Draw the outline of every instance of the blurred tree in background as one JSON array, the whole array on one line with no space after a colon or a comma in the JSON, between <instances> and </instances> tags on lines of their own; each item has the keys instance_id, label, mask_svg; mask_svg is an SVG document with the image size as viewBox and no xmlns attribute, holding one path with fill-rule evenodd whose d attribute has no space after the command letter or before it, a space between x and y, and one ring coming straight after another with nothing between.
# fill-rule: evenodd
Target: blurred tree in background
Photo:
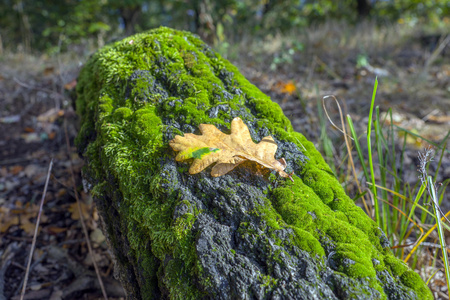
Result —
<instances>
[{"instance_id":1,"label":"blurred tree in background","mask_svg":"<svg viewBox=\"0 0 450 300\"><path fill-rule=\"evenodd\" d=\"M163 25L195 32L211 44L223 43L227 40L236 42L245 35L259 37L304 28L312 24L323 22L330 19L341 20L356 24L362 20L370 19L381 24L392 22L415 24L423 24L437 28L450 26L450 0L345 0L341 1L327 0L220 0L95 0L2 0L0 4L0 50L31 52L53 51L58 50L65 51L73 47L90 45L94 47L102 46L108 41Z\"/></svg>"}]
</instances>

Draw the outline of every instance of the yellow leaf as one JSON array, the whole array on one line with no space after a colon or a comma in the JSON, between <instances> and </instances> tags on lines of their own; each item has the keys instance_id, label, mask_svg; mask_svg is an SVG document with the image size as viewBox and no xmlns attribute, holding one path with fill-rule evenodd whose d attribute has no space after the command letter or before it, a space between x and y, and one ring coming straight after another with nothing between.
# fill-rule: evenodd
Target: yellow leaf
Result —
<instances>
[{"instance_id":1,"label":"yellow leaf","mask_svg":"<svg viewBox=\"0 0 450 300\"><path fill-rule=\"evenodd\" d=\"M64 232L68 230L68 228L59 227L55 226L48 226L47 229L50 233L54 234L58 234Z\"/></svg>"},{"instance_id":2,"label":"yellow leaf","mask_svg":"<svg viewBox=\"0 0 450 300\"><path fill-rule=\"evenodd\" d=\"M3 233L7 231L11 226L17 225L29 235L33 235L35 230L35 222L30 221L30 219L34 219L37 217L39 210L39 206L35 204L31 204L27 203L24 207L20 201L16 201L16 208L12 209L6 209L0 208L0 232ZM47 222L47 218L42 211L41 216L41 223Z\"/></svg>"},{"instance_id":3,"label":"yellow leaf","mask_svg":"<svg viewBox=\"0 0 450 300\"><path fill-rule=\"evenodd\" d=\"M292 81L290 81L287 83L282 85L281 92L287 94L292 95L297 89L295 85Z\"/></svg>"},{"instance_id":4,"label":"yellow leaf","mask_svg":"<svg viewBox=\"0 0 450 300\"><path fill-rule=\"evenodd\" d=\"M36 224L30 221L29 217L25 215L21 220L20 228L25 231L28 235L33 235L36 227Z\"/></svg>"},{"instance_id":5,"label":"yellow leaf","mask_svg":"<svg viewBox=\"0 0 450 300\"><path fill-rule=\"evenodd\" d=\"M78 204L75 202L70 205L68 211L71 212L71 218L74 220L80 220L81 216L80 217L80 212L78 208ZM80 202L81 212L84 218L84 220L86 220L90 219L90 214L91 206L83 202Z\"/></svg>"},{"instance_id":6,"label":"yellow leaf","mask_svg":"<svg viewBox=\"0 0 450 300\"><path fill-rule=\"evenodd\" d=\"M200 124L199 129L203 135L197 135L188 133L183 136L177 136L168 143L175 151L180 151L176 157L176 161L184 161L193 158L194 160L189 170L189 174L195 174L200 172L210 165L216 163L211 171L211 176L216 177L221 176L229 172L239 165L247 160L255 162L267 168L276 170L284 178L288 177L293 181L292 177L283 171L286 167L286 162L284 159L276 160L274 156L277 149L277 145L271 136L264 137L261 142L257 144L252 141L248 128L240 118L234 118L231 123L231 135L223 133L213 125L209 124Z\"/></svg>"},{"instance_id":7,"label":"yellow leaf","mask_svg":"<svg viewBox=\"0 0 450 300\"><path fill-rule=\"evenodd\" d=\"M19 223L19 217L11 212L10 209L4 207L0 207L0 233L5 233L11 226L20 224Z\"/></svg>"}]
</instances>

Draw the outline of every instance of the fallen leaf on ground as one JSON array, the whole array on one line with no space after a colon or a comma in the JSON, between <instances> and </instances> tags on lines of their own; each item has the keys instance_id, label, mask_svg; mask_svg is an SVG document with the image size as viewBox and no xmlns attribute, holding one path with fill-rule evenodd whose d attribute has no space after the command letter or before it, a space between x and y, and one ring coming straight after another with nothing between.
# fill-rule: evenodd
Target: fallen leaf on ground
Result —
<instances>
[{"instance_id":1,"label":"fallen leaf on ground","mask_svg":"<svg viewBox=\"0 0 450 300\"><path fill-rule=\"evenodd\" d=\"M67 90L71 90L76 87L77 81L75 78L74 80L73 80L70 82L65 84L64 87Z\"/></svg>"},{"instance_id":2,"label":"fallen leaf on ground","mask_svg":"<svg viewBox=\"0 0 450 300\"><path fill-rule=\"evenodd\" d=\"M290 82L283 84L281 89L281 93L285 93L291 95L297 90L297 89L293 82L292 81L288 81Z\"/></svg>"},{"instance_id":3,"label":"fallen leaf on ground","mask_svg":"<svg viewBox=\"0 0 450 300\"><path fill-rule=\"evenodd\" d=\"M26 177L31 178L37 174L41 172L42 172L42 168L39 165L35 164L28 164L24 169L24 175L25 173Z\"/></svg>"},{"instance_id":4,"label":"fallen leaf on ground","mask_svg":"<svg viewBox=\"0 0 450 300\"><path fill-rule=\"evenodd\" d=\"M46 122L51 123L55 122L58 118L63 116L64 115L64 111L59 109L53 108L40 115L37 117L37 121L40 122Z\"/></svg>"},{"instance_id":5,"label":"fallen leaf on ground","mask_svg":"<svg viewBox=\"0 0 450 300\"><path fill-rule=\"evenodd\" d=\"M29 235L33 235L36 227L35 222L39 209L39 205L27 203L23 208L21 203L17 201L16 204L16 208L12 209L8 209L0 206L0 232L5 233L12 225L19 225L21 229L25 231ZM47 221L47 217L42 212L41 217L41 223L45 223ZM29 220L33 218L33 222Z\"/></svg>"},{"instance_id":6,"label":"fallen leaf on ground","mask_svg":"<svg viewBox=\"0 0 450 300\"><path fill-rule=\"evenodd\" d=\"M80 218L80 214L77 203L75 202L70 205L68 210L71 212L71 218L74 220L79 220ZM86 204L82 202L80 202L81 209L83 216L84 220L86 220L90 219L90 216L91 206Z\"/></svg>"},{"instance_id":7,"label":"fallen leaf on ground","mask_svg":"<svg viewBox=\"0 0 450 300\"><path fill-rule=\"evenodd\" d=\"M55 70L53 66L49 66L45 68L43 72L44 76L48 76L53 74Z\"/></svg>"},{"instance_id":8,"label":"fallen leaf on ground","mask_svg":"<svg viewBox=\"0 0 450 300\"><path fill-rule=\"evenodd\" d=\"M65 228L54 226L49 226L45 229L47 229L49 233L56 234L61 233L67 231L67 228Z\"/></svg>"},{"instance_id":9,"label":"fallen leaf on ground","mask_svg":"<svg viewBox=\"0 0 450 300\"><path fill-rule=\"evenodd\" d=\"M37 133L33 132L34 133L22 134L20 135L23 140L24 138L25 143L32 143L41 141L41 138Z\"/></svg>"},{"instance_id":10,"label":"fallen leaf on ground","mask_svg":"<svg viewBox=\"0 0 450 300\"><path fill-rule=\"evenodd\" d=\"M14 165L16 166L11 166L10 169L10 173L15 176L16 175L20 173L24 168L23 166L19 165Z\"/></svg>"},{"instance_id":11,"label":"fallen leaf on ground","mask_svg":"<svg viewBox=\"0 0 450 300\"><path fill-rule=\"evenodd\" d=\"M450 121L450 116L442 115L444 116L434 116L432 115L428 117L428 120L438 123L449 123Z\"/></svg>"},{"instance_id":12,"label":"fallen leaf on ground","mask_svg":"<svg viewBox=\"0 0 450 300\"><path fill-rule=\"evenodd\" d=\"M19 224L19 218L18 216L11 213L10 210L4 207L0 207L0 221L1 219L0 226L0 233L5 233L11 226Z\"/></svg>"},{"instance_id":13,"label":"fallen leaf on ground","mask_svg":"<svg viewBox=\"0 0 450 300\"><path fill-rule=\"evenodd\" d=\"M231 123L231 135L223 133L213 125L209 124L200 124L199 129L203 135L198 135L187 133L183 136L177 136L168 143L175 151L180 151L176 157L176 161L184 161L193 158L194 160L189 170L189 174L195 174L200 172L210 165L216 163L210 172L213 177L217 177L226 174L245 161L248 160L255 162L267 168L276 170L284 178L288 177L293 181L292 177L283 171L286 167L286 162L284 159L276 160L274 156L277 149L277 145L271 136L264 137L260 143L254 143L250 135L248 128L240 118L235 118Z\"/></svg>"}]
</instances>

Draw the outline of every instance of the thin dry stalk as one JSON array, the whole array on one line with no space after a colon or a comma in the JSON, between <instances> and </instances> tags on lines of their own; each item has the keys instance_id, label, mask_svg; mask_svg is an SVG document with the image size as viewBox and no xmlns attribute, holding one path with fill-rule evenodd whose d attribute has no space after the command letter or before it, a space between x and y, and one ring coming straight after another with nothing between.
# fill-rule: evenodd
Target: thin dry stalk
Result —
<instances>
[{"instance_id":1,"label":"thin dry stalk","mask_svg":"<svg viewBox=\"0 0 450 300\"><path fill-rule=\"evenodd\" d=\"M430 65L434 63L434 62L437 58L442 52L450 42L450 34L449 34L445 36L445 37L439 45L433 52L427 60L424 67L422 74L426 73L428 70Z\"/></svg>"},{"instance_id":2,"label":"thin dry stalk","mask_svg":"<svg viewBox=\"0 0 450 300\"><path fill-rule=\"evenodd\" d=\"M357 179L357 174L351 152L352 147L351 144L352 137L347 133L346 129L343 114L339 102L334 95L327 95L322 98L322 103L324 111L331 124L338 130L343 134L346 146L348 152L348 156L354 176L357 187L360 194L362 194L362 190L358 180ZM342 129L335 125L329 115L325 105L325 99L330 99L334 100L338 108ZM369 206L368 208L364 195L363 198L363 204L368 214L370 213Z\"/></svg>"},{"instance_id":3,"label":"thin dry stalk","mask_svg":"<svg viewBox=\"0 0 450 300\"><path fill-rule=\"evenodd\" d=\"M67 129L67 121L68 120L64 119L64 127L67 150L69 162L70 170L72 181L74 194L76 199L78 210L79 210L80 220L88 248L89 253L91 256L92 260L102 293L105 300L108 300L108 298L97 264L95 260L94 252L93 252L83 215L80 202L76 188L76 184L72 161L70 157L70 144L69 137Z\"/></svg>"},{"instance_id":4,"label":"thin dry stalk","mask_svg":"<svg viewBox=\"0 0 450 300\"><path fill-rule=\"evenodd\" d=\"M53 159L51 159L48 171L44 189L41 200L38 215L36 222L36 225L34 234L30 251L29 257L25 274L25 278L24 281L20 298L20 300L24 299L27 283L31 265L32 259L33 254L36 243L41 216L44 202L47 190L51 172L53 165Z\"/></svg>"}]
</instances>

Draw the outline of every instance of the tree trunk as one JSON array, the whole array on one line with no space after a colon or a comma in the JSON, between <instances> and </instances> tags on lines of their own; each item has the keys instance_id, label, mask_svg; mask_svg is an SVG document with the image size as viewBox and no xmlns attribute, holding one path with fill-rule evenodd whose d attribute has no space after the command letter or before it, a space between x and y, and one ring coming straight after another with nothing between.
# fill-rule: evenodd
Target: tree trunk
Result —
<instances>
[{"instance_id":1,"label":"tree trunk","mask_svg":"<svg viewBox=\"0 0 450 300\"><path fill-rule=\"evenodd\" d=\"M141 7L139 6L132 6L128 7L123 7L119 9L120 15L124 23L125 31L125 35L128 36L135 33L135 26L139 17L141 11Z\"/></svg>"},{"instance_id":2,"label":"tree trunk","mask_svg":"<svg viewBox=\"0 0 450 300\"><path fill-rule=\"evenodd\" d=\"M361 19L368 17L370 15L371 9L372 8L370 2L369 4L369 0L357 0L357 9L358 17Z\"/></svg>"}]
</instances>

